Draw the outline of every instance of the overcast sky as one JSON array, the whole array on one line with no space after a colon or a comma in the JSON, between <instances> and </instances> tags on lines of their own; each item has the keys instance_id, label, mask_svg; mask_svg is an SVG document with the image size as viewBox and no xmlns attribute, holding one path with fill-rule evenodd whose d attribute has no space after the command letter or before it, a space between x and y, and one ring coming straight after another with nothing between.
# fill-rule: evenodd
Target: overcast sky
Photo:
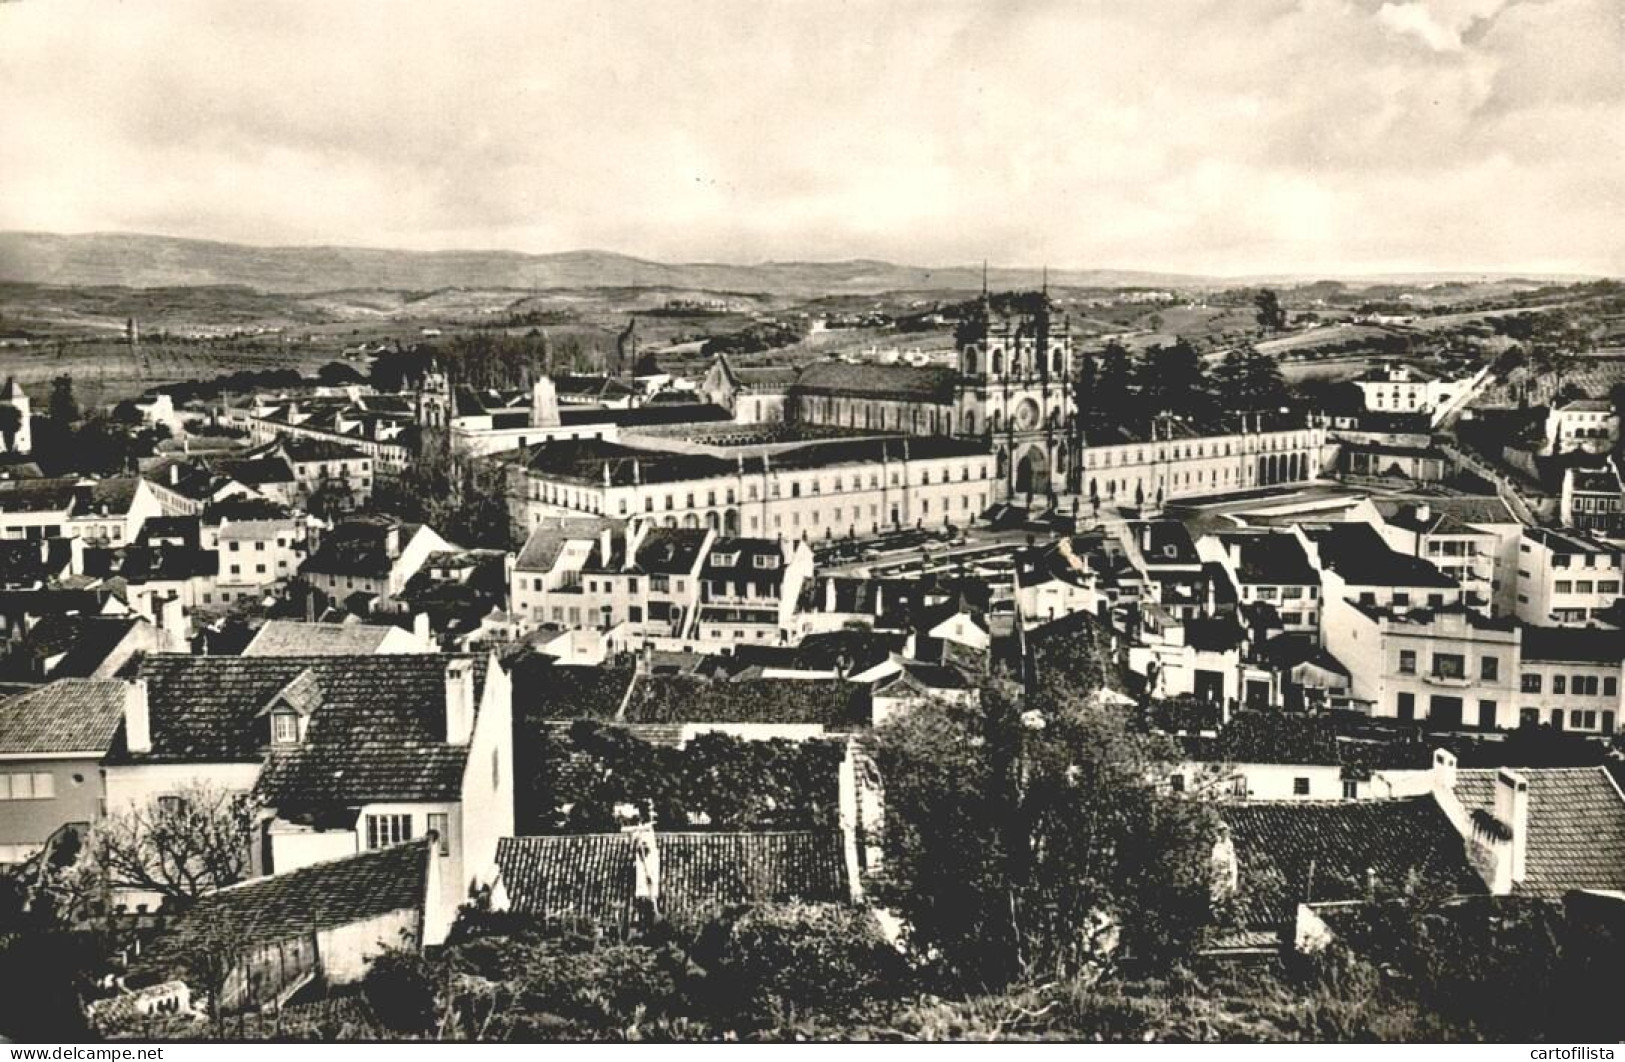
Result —
<instances>
[{"instance_id":1,"label":"overcast sky","mask_svg":"<svg viewBox=\"0 0 1625 1062\"><path fill-rule=\"evenodd\" d=\"M555 251L593 247L676 261L879 257L917 264L993 263L1234 273L1475 269L1625 273L1625 0L1087 0L983 3L807 0L432 2L242 2L17 0L0 4L0 229L146 232L250 242Z\"/></svg>"}]
</instances>

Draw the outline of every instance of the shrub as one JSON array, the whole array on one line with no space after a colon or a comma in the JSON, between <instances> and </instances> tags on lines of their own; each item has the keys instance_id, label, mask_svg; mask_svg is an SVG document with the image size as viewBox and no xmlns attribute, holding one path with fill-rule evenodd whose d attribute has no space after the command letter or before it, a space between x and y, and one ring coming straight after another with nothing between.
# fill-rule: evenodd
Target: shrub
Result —
<instances>
[{"instance_id":1,"label":"shrub","mask_svg":"<svg viewBox=\"0 0 1625 1062\"><path fill-rule=\"evenodd\" d=\"M836 1015L899 989L908 977L902 959L881 933L879 925L870 912L836 905L759 905L728 913L701 930L694 951L695 960L707 971L703 992L714 1016L747 1027L778 1024L802 1010Z\"/></svg>"},{"instance_id":2,"label":"shrub","mask_svg":"<svg viewBox=\"0 0 1625 1062\"><path fill-rule=\"evenodd\" d=\"M405 951L389 951L375 958L363 981L363 994L379 1022L392 1031L405 1034L420 1034L429 1031L434 1024L437 1011L437 977L433 966L419 953Z\"/></svg>"}]
</instances>

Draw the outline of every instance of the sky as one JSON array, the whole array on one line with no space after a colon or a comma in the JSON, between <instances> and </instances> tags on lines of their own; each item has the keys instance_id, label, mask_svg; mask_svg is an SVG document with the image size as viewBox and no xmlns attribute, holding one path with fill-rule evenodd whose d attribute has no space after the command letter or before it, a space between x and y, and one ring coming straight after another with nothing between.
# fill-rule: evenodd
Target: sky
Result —
<instances>
[{"instance_id":1,"label":"sky","mask_svg":"<svg viewBox=\"0 0 1625 1062\"><path fill-rule=\"evenodd\" d=\"M597 0L319 0L315 2L12 0L0 4L0 229L67 232L128 231L275 245L336 244L423 249L608 250L671 261L884 259L907 263L1146 269L1221 275L1467 270L1625 274L1625 0L876 0Z\"/></svg>"}]
</instances>

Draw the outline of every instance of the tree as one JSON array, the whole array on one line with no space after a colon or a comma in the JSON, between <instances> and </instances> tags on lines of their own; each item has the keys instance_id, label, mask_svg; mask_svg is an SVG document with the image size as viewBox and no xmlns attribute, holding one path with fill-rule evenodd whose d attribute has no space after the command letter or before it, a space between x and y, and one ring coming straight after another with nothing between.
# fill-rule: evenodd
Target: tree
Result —
<instances>
[{"instance_id":1,"label":"tree","mask_svg":"<svg viewBox=\"0 0 1625 1062\"><path fill-rule=\"evenodd\" d=\"M14 452L17 435L22 431L23 419L20 411L14 406L6 404L0 406L0 435L4 440L7 452Z\"/></svg>"},{"instance_id":2,"label":"tree","mask_svg":"<svg viewBox=\"0 0 1625 1062\"><path fill-rule=\"evenodd\" d=\"M1202 358L1187 340L1179 339L1172 344L1147 349L1137 370L1143 416L1151 417L1164 412L1205 420L1215 411Z\"/></svg>"},{"instance_id":3,"label":"tree","mask_svg":"<svg viewBox=\"0 0 1625 1062\"><path fill-rule=\"evenodd\" d=\"M982 689L979 705L910 712L876 729L876 759L886 783L886 863L877 894L906 920L909 942L920 955L939 954L947 971L965 985L1002 985L1020 977L1074 974L1096 966L1119 946L1137 959L1159 959L1197 945L1211 916L1207 871L1215 830L1210 808L1159 791L1151 784L1173 751L1129 729L1120 714L1088 704L1069 675L1044 677L1023 706L993 686Z\"/></svg>"},{"instance_id":4,"label":"tree","mask_svg":"<svg viewBox=\"0 0 1625 1062\"><path fill-rule=\"evenodd\" d=\"M183 786L176 795L107 815L95 828L94 852L111 888L154 892L168 899L187 900L246 879L250 872L250 849L253 830L253 808L247 795L204 784Z\"/></svg>"},{"instance_id":5,"label":"tree","mask_svg":"<svg viewBox=\"0 0 1625 1062\"><path fill-rule=\"evenodd\" d=\"M58 427L65 428L76 423L80 417L80 410L74 395L74 385L72 375L64 374L54 378L48 406L50 418Z\"/></svg>"},{"instance_id":6,"label":"tree","mask_svg":"<svg viewBox=\"0 0 1625 1062\"><path fill-rule=\"evenodd\" d=\"M1255 296L1256 316L1260 327L1266 331L1280 331L1286 329L1288 321L1287 314L1280 302L1277 293L1270 289L1261 289Z\"/></svg>"}]
</instances>

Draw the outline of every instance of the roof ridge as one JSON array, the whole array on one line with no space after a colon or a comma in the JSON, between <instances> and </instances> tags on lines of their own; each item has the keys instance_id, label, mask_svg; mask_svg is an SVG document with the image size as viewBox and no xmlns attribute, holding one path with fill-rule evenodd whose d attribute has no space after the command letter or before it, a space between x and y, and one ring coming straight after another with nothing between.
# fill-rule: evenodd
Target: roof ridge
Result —
<instances>
[{"instance_id":1,"label":"roof ridge","mask_svg":"<svg viewBox=\"0 0 1625 1062\"><path fill-rule=\"evenodd\" d=\"M384 853L392 853L399 849L427 845L430 838L425 835L392 845L316 860L281 874L273 873L246 879L205 893L200 898L217 895L255 885L267 885L280 881L285 882L302 874L348 861L359 861L364 859L381 858Z\"/></svg>"}]
</instances>

